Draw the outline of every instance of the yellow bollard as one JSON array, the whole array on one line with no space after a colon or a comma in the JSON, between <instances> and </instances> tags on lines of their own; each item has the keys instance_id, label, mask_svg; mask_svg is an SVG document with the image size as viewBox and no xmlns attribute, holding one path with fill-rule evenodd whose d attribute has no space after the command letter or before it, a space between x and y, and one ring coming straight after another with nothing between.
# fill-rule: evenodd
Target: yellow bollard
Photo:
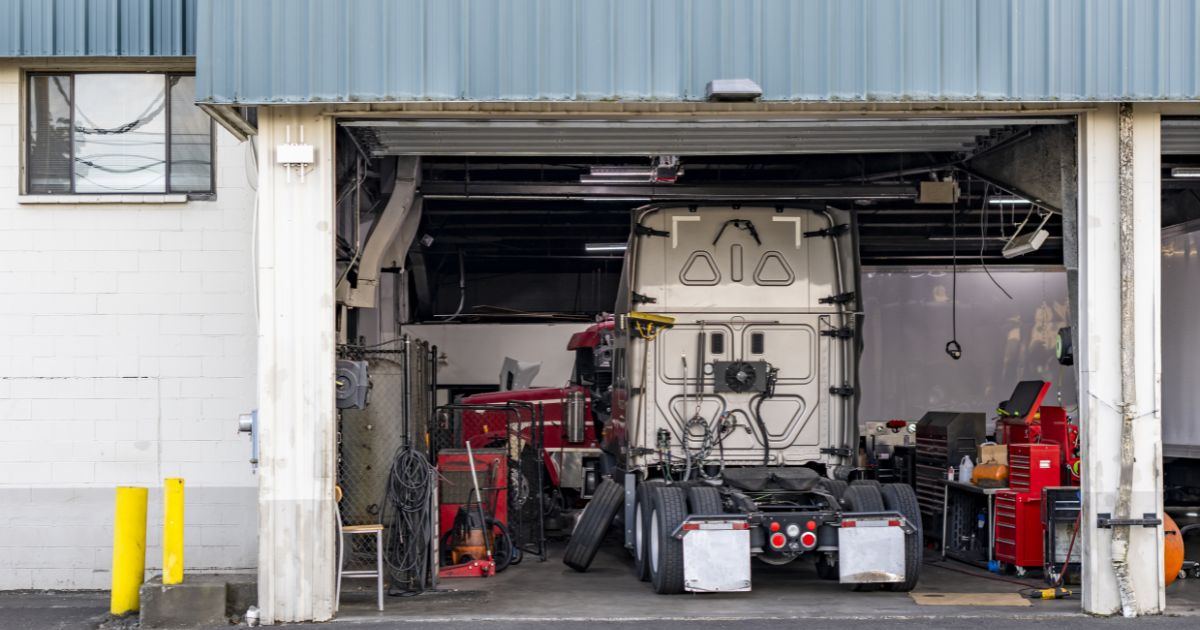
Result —
<instances>
[{"instance_id":1,"label":"yellow bollard","mask_svg":"<svg viewBox=\"0 0 1200 630\"><path fill-rule=\"evenodd\" d=\"M164 481L164 524L162 544L163 559L162 564L163 570L162 581L164 585L180 584L183 580L184 556L184 480L180 478L169 478Z\"/></svg>"},{"instance_id":2,"label":"yellow bollard","mask_svg":"<svg viewBox=\"0 0 1200 630\"><path fill-rule=\"evenodd\" d=\"M139 610L139 590L144 578L147 505L148 490L141 487L118 487L116 493L113 554L111 580L110 612L114 615L122 615L128 612Z\"/></svg>"}]
</instances>

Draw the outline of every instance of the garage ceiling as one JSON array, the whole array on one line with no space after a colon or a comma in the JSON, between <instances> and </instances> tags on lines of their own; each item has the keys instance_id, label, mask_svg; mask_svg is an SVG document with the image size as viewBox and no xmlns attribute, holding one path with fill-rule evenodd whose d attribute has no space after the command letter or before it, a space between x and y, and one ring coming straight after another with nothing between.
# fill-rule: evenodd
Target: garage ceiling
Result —
<instances>
[{"instance_id":1,"label":"garage ceiling","mask_svg":"<svg viewBox=\"0 0 1200 630\"><path fill-rule=\"evenodd\" d=\"M474 121L452 120L349 120L339 123L352 132L362 147L374 156L418 155L431 156L544 156L763 155L850 153L964 152L1007 134L1016 126L1066 124L1070 118L995 117L981 118L952 118L886 119L797 119L764 121L730 120L686 121L658 120L616 121Z\"/></svg>"}]
</instances>

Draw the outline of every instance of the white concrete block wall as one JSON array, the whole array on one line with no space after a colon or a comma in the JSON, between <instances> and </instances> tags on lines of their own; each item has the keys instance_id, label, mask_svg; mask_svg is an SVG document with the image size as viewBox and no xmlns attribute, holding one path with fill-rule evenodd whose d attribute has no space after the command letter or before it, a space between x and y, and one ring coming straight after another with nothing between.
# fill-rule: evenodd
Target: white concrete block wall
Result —
<instances>
[{"instance_id":1,"label":"white concrete block wall","mask_svg":"<svg viewBox=\"0 0 1200 630\"><path fill-rule=\"evenodd\" d=\"M152 487L149 523L148 573L160 566L161 507L156 490L164 477L184 477L187 485L185 557L187 570L252 569L256 563L256 478L248 465L249 439L236 433L236 416L254 407L256 334L254 317L251 244L254 192L247 175L247 148L223 130L217 129L217 193L214 200L171 204L25 204L20 202L21 75L16 65L0 62L0 588L108 588L114 487L121 484Z\"/></svg>"}]
</instances>

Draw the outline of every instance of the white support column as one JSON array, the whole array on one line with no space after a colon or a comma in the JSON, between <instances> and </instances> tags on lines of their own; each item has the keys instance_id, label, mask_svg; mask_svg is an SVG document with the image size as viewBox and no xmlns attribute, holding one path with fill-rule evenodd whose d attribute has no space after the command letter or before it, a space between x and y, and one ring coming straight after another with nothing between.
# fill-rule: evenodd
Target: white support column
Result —
<instances>
[{"instance_id":1,"label":"white support column","mask_svg":"<svg viewBox=\"0 0 1200 630\"><path fill-rule=\"evenodd\" d=\"M1121 479L1123 414L1132 419L1132 461L1130 517L1141 518L1145 513L1162 514L1161 426L1159 409L1160 340L1160 113L1151 105L1135 105L1123 112L1121 106L1105 104L1080 117L1080 260L1078 348L1084 508L1079 535L1082 545L1084 611L1096 614L1161 614L1165 605L1161 528L1129 528L1126 601L1114 570L1112 529L1097 528L1098 513L1115 513ZM1121 227L1122 191L1134 212L1123 255ZM1125 294L1129 308L1122 310L1122 265L1132 265L1132 295ZM1122 391L1122 351L1131 352L1131 381L1124 394L1134 394L1128 401ZM1126 150L1126 177L1122 183L1122 147ZM1123 322L1133 324L1123 334ZM1124 119L1126 134L1120 131Z\"/></svg>"},{"instance_id":2,"label":"white support column","mask_svg":"<svg viewBox=\"0 0 1200 630\"><path fill-rule=\"evenodd\" d=\"M334 123L313 107L262 107L259 119L260 159L257 252L259 316L258 387L260 452L258 602L264 624L330 620L334 611L335 506L332 498L335 475L334 322ZM305 171L303 184L294 169L289 182L284 167L275 164L275 147L284 143L289 126L291 143L303 141L315 148L315 163Z\"/></svg>"}]
</instances>

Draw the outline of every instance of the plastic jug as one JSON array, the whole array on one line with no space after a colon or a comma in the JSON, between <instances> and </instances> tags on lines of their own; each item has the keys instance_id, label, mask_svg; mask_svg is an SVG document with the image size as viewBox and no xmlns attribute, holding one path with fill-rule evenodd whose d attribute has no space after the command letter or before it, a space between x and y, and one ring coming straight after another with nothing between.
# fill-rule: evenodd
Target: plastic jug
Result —
<instances>
[{"instance_id":1,"label":"plastic jug","mask_svg":"<svg viewBox=\"0 0 1200 630\"><path fill-rule=\"evenodd\" d=\"M969 455L965 455L961 460L958 472L958 481L961 483L971 483L974 465Z\"/></svg>"}]
</instances>

